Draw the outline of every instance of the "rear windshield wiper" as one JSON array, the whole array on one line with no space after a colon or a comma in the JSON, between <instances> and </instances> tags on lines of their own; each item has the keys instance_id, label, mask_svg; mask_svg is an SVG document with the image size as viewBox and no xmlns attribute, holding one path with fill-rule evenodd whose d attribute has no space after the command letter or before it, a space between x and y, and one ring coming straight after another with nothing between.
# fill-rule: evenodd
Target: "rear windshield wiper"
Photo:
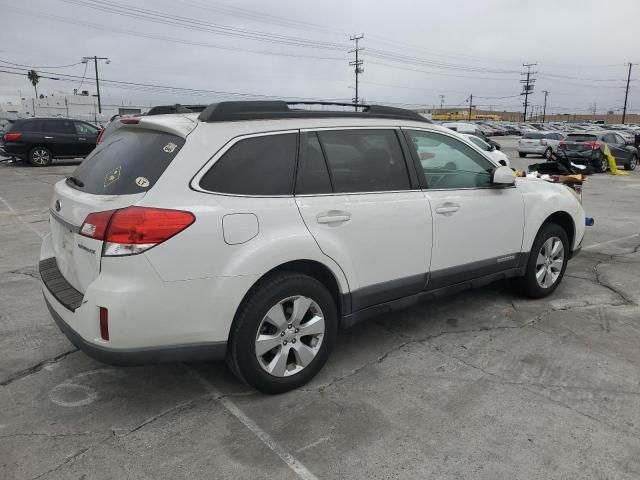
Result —
<instances>
[{"instance_id":1,"label":"rear windshield wiper","mask_svg":"<svg viewBox=\"0 0 640 480\"><path fill-rule=\"evenodd\" d=\"M81 188L84 187L84 183L75 177L73 176L68 176L70 177L66 177L67 182L71 183Z\"/></svg>"}]
</instances>

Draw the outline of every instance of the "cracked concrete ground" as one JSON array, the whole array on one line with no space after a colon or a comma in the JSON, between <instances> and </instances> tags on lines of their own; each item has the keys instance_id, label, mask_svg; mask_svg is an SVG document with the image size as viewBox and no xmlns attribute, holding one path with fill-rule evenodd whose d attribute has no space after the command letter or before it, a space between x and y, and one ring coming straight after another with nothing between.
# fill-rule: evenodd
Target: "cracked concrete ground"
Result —
<instances>
[{"instance_id":1,"label":"cracked concrete ground","mask_svg":"<svg viewBox=\"0 0 640 480\"><path fill-rule=\"evenodd\" d=\"M535 301L518 297L506 281L378 318L342 333L337 348L323 371L304 388L279 396L264 396L237 382L223 364L168 365L131 368L106 367L75 350L54 325L42 301L36 267L41 235L47 232L47 204L52 184L74 168L72 164L36 169L0 162L0 479L217 478L366 479L375 478L523 478L640 478L640 208L640 173L628 177L594 176L585 188L585 208L597 221L585 237L583 252L570 263L563 283L551 297ZM515 166L539 160L515 158ZM499 140L512 152L512 140Z\"/></svg>"}]
</instances>

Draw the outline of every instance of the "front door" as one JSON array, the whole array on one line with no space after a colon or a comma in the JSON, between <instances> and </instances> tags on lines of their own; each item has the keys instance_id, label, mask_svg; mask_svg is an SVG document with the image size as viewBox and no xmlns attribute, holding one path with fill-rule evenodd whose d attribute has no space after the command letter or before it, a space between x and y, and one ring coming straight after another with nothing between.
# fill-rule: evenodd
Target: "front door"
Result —
<instances>
[{"instance_id":1,"label":"front door","mask_svg":"<svg viewBox=\"0 0 640 480\"><path fill-rule=\"evenodd\" d=\"M415 183L412 187L408 169L411 165L405 160L396 131L392 128L386 129L362 129L323 130L316 132L303 132L301 136L298 174L296 186L296 202L303 220L324 254L334 260L344 272L349 284L353 311L421 292L425 288L431 252L431 211L423 193Z\"/></svg>"},{"instance_id":2,"label":"front door","mask_svg":"<svg viewBox=\"0 0 640 480\"><path fill-rule=\"evenodd\" d=\"M524 219L524 202L521 194L516 187L496 188L491 185L491 175L496 166L472 147L455 137L444 133L422 130L406 130L407 140L414 148L416 164L424 182L426 196L429 202L433 219L433 245L430 271L429 290L462 282L519 266L521 261Z\"/></svg>"}]
</instances>

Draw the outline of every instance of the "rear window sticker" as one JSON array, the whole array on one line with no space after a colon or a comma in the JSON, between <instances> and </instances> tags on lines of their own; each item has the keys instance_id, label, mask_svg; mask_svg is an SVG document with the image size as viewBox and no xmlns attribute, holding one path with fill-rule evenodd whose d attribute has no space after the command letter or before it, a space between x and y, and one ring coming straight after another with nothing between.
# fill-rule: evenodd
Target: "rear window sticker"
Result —
<instances>
[{"instance_id":1,"label":"rear window sticker","mask_svg":"<svg viewBox=\"0 0 640 480\"><path fill-rule=\"evenodd\" d=\"M163 151L167 153L173 153L177 147L177 144L170 142L168 144L163 147Z\"/></svg>"},{"instance_id":2,"label":"rear window sticker","mask_svg":"<svg viewBox=\"0 0 640 480\"><path fill-rule=\"evenodd\" d=\"M140 187L147 188L150 184L149 180L145 177L137 177L135 181L136 184Z\"/></svg>"},{"instance_id":3,"label":"rear window sticker","mask_svg":"<svg viewBox=\"0 0 640 480\"><path fill-rule=\"evenodd\" d=\"M121 166L118 166L113 170L106 175L104 183L104 188L106 188L117 181L120 177L121 171Z\"/></svg>"}]
</instances>

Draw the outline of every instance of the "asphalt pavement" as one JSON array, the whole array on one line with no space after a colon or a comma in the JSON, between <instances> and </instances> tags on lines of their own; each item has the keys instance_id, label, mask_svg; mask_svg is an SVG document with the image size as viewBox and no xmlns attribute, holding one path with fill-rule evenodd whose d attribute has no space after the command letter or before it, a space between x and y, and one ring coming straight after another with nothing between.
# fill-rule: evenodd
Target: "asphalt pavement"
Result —
<instances>
[{"instance_id":1,"label":"asphalt pavement","mask_svg":"<svg viewBox=\"0 0 640 480\"><path fill-rule=\"evenodd\" d=\"M76 351L55 326L44 305L36 266L42 236L48 231L48 204L53 184L74 170L71 163L42 169L0 161L0 479L264 479L271 478L294 479L461 479L640 478L640 172L624 177L594 175L584 187L584 206L597 223L586 232L583 252L570 263L564 281L551 297L535 301L517 297L507 281L376 318L341 334L335 353L321 373L303 389L276 396L263 396L237 381L223 363L117 368L103 365ZM516 157L514 138L498 138L515 167L521 168L540 159Z\"/></svg>"}]
</instances>

